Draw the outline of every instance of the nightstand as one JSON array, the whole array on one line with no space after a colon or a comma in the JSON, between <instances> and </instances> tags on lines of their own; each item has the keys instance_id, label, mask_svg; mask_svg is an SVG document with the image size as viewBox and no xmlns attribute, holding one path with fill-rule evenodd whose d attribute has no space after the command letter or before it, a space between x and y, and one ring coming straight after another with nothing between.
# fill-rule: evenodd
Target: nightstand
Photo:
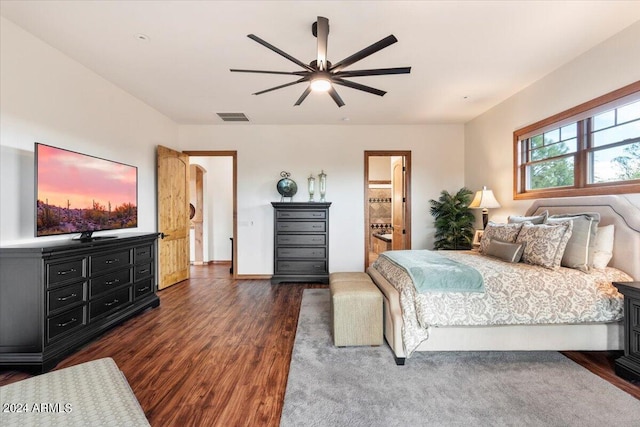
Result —
<instances>
[{"instance_id":1,"label":"nightstand","mask_svg":"<svg viewBox=\"0 0 640 427\"><path fill-rule=\"evenodd\" d=\"M624 355L615 361L615 372L619 376L629 380L640 380L640 282L613 282L613 284L624 297Z\"/></svg>"}]
</instances>

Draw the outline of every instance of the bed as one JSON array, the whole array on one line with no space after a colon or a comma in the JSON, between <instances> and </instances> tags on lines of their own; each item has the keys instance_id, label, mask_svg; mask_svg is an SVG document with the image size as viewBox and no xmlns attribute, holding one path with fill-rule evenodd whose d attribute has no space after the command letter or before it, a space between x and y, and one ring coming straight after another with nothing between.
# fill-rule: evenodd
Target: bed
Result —
<instances>
[{"instance_id":1,"label":"bed","mask_svg":"<svg viewBox=\"0 0 640 427\"><path fill-rule=\"evenodd\" d=\"M499 324L479 325L460 324L436 326L421 324L423 331L416 331L416 325L405 325L399 291L387 279L388 273L374 263L367 271L384 296L384 335L396 358L396 363L401 364L415 351L556 350L615 350L623 348L623 330L621 321L596 316L590 321L564 319L570 323L548 323L544 318L535 324L513 324L505 317ZM640 208L632 203L624 196L609 195L568 198L555 198L535 201L526 212L525 216L535 216L547 210L549 215L595 212L600 215L599 228L614 224L615 232L613 255L609 263L607 280L640 280ZM413 330L409 338L402 335L405 327ZM574 275L587 275L578 270ZM476 254L471 257L489 258ZM440 308L440 315L448 309ZM560 270L573 270L564 268Z\"/></svg>"}]
</instances>

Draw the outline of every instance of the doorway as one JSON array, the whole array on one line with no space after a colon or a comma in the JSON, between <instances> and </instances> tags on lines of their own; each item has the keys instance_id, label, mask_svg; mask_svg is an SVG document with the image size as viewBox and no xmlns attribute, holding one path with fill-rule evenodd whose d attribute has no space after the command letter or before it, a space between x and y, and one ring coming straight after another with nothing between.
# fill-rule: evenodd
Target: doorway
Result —
<instances>
[{"instance_id":1,"label":"doorway","mask_svg":"<svg viewBox=\"0 0 640 427\"><path fill-rule=\"evenodd\" d=\"M191 193L190 200L193 205L191 223L191 257L190 261L191 265L230 264L229 272L235 279L237 274L237 184L237 151L182 151L189 156L190 167L192 171L196 171L196 176L191 176Z\"/></svg>"},{"instance_id":2,"label":"doorway","mask_svg":"<svg viewBox=\"0 0 640 427\"><path fill-rule=\"evenodd\" d=\"M410 201L411 151L365 151L364 165L365 175L365 269L375 261L379 254L387 250L411 249L411 205Z\"/></svg>"}]
</instances>

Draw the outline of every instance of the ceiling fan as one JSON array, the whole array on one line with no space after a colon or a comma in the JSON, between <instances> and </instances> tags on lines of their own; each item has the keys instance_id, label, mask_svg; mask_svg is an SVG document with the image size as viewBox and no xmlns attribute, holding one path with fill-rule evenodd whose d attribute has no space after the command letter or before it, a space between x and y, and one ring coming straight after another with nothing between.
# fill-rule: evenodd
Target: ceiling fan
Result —
<instances>
[{"instance_id":1,"label":"ceiling fan","mask_svg":"<svg viewBox=\"0 0 640 427\"><path fill-rule=\"evenodd\" d=\"M412 67L383 68L360 70L344 71L345 68L385 48L398 41L395 36L390 35L379 41L334 64L327 60L327 50L329 27L329 19L319 16L312 26L312 33L317 39L317 59L307 64L295 58L253 34L247 36L253 40L298 65L305 70L292 72L236 69L229 69L233 72L276 74L300 76L298 80L254 93L253 95L258 95L304 82L310 83L294 105L299 106L312 91L327 91L339 108L346 105L335 90L334 85L339 85L381 96L387 92L381 90L344 79L346 77L356 77L395 74L409 74Z\"/></svg>"}]
</instances>

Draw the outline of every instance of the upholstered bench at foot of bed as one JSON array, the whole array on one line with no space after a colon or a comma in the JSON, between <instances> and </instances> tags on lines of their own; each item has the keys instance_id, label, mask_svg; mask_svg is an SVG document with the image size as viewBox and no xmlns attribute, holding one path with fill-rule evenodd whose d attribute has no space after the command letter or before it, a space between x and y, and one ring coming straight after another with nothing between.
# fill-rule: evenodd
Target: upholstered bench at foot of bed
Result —
<instances>
[{"instance_id":1,"label":"upholstered bench at foot of bed","mask_svg":"<svg viewBox=\"0 0 640 427\"><path fill-rule=\"evenodd\" d=\"M378 288L371 280L368 274L360 272L343 272L339 273L330 273L330 280L332 333L335 346L359 346L370 345L374 346L381 345L383 341L383 306L382 295Z\"/></svg>"},{"instance_id":2,"label":"upholstered bench at foot of bed","mask_svg":"<svg viewBox=\"0 0 640 427\"><path fill-rule=\"evenodd\" d=\"M37 376L0 387L0 400L3 410L0 414L0 423L1 427L50 426L58 426L127 427L149 426L147 419L124 375L111 358L103 358Z\"/></svg>"}]
</instances>

